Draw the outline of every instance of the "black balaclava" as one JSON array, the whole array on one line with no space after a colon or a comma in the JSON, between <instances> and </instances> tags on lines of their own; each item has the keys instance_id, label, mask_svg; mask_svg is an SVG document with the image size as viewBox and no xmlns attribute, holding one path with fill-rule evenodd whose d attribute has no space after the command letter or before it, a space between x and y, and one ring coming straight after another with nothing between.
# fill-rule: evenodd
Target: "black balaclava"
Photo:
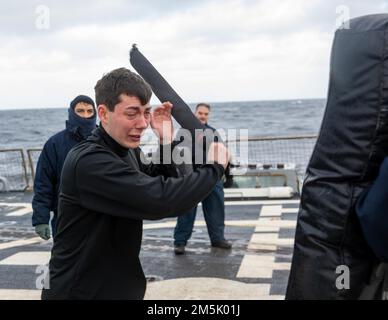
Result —
<instances>
[{"instance_id":1,"label":"black balaclava","mask_svg":"<svg viewBox=\"0 0 388 320\"><path fill-rule=\"evenodd\" d=\"M69 117L67 121L66 120L66 125L67 129L75 133L78 132L84 137L82 138L87 138L96 127L96 110L94 101L89 97L85 95L78 95L70 104L70 108L68 109ZM89 118L83 118L77 115L74 110L76 105L81 102L86 103L92 105L94 110L94 115Z\"/></svg>"}]
</instances>

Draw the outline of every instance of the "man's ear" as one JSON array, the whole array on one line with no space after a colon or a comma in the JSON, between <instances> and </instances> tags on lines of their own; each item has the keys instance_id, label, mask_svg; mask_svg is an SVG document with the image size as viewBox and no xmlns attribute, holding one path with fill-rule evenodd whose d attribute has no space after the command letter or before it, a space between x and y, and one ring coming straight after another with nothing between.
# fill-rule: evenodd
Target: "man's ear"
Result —
<instances>
[{"instance_id":1,"label":"man's ear","mask_svg":"<svg viewBox=\"0 0 388 320\"><path fill-rule=\"evenodd\" d=\"M108 113L109 111L106 105L102 104L100 104L97 109L98 115L98 116L100 120L103 124L107 124L108 120Z\"/></svg>"}]
</instances>

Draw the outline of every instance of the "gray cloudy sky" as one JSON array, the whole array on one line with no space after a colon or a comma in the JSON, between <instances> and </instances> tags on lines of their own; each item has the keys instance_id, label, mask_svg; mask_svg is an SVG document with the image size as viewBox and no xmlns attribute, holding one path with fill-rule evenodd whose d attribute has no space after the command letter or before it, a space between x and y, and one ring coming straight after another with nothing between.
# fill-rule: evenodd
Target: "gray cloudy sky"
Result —
<instances>
[{"instance_id":1,"label":"gray cloudy sky","mask_svg":"<svg viewBox=\"0 0 388 320\"><path fill-rule=\"evenodd\" d=\"M388 1L372 0L337 1L325 0L207 0L160 0L126 1L122 0L46 1L0 0L0 81L1 99L0 108L66 107L72 98L80 93L94 96L93 87L102 74L112 69L123 66L129 67L128 56L130 44L135 43L182 97L186 102L209 101L227 101L314 98L325 98L327 89L330 49L336 25L349 12L350 17L374 13L388 13Z\"/></svg>"}]
</instances>

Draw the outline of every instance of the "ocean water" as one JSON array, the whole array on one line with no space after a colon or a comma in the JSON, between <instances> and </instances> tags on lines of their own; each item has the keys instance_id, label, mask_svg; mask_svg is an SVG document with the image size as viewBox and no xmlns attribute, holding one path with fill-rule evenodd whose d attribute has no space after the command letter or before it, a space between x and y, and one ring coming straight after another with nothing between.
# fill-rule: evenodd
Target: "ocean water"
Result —
<instances>
[{"instance_id":1,"label":"ocean water","mask_svg":"<svg viewBox=\"0 0 388 320\"><path fill-rule=\"evenodd\" d=\"M325 99L312 99L310 100L255 101L247 102L228 102L211 104L212 109L209 124L218 129L247 129L250 136L287 136L311 134L318 134L323 115L325 104ZM64 129L67 116L67 109L46 109L6 110L0 110L0 149L17 148L41 148L49 137L59 131ZM189 105L194 110L194 104Z\"/></svg>"}]
</instances>

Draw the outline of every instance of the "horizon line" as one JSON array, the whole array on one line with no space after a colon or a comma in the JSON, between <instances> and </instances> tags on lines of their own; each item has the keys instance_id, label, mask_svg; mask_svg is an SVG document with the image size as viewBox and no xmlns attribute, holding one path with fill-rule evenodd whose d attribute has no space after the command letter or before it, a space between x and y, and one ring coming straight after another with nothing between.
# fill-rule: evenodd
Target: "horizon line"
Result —
<instances>
[{"instance_id":1,"label":"horizon line","mask_svg":"<svg viewBox=\"0 0 388 320\"><path fill-rule=\"evenodd\" d=\"M219 101L208 101L206 102L210 104L229 103L235 103L264 102L286 101L293 101L314 100L324 100L328 98L293 98L291 99L273 99L251 100L241 100ZM0 107L0 111L24 110L43 109L67 109L70 107L54 106L49 107L45 106L43 107L14 107L12 108L8 107L2 108L4 107ZM204 101L199 101L197 102L187 102L188 105L195 105Z\"/></svg>"}]
</instances>

